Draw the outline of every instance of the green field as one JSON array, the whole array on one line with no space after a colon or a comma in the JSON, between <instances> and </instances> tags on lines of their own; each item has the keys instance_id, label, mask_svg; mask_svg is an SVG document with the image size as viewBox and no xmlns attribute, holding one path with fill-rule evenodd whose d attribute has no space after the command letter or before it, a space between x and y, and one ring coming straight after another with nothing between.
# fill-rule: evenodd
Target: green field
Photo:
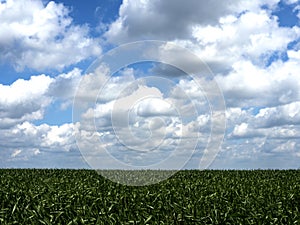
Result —
<instances>
[{"instance_id":1,"label":"green field","mask_svg":"<svg viewBox=\"0 0 300 225\"><path fill-rule=\"evenodd\" d=\"M0 224L300 224L300 170L215 171L180 171L169 179L154 185L138 187L126 186L112 182L98 175L94 170L25 170L1 169L0 174Z\"/></svg>"}]
</instances>

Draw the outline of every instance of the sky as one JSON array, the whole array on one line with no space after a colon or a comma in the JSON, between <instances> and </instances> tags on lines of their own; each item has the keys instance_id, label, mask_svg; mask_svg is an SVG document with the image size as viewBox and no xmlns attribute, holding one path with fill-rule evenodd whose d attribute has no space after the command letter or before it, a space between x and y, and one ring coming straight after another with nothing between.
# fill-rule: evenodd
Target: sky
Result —
<instances>
[{"instance_id":1,"label":"sky","mask_svg":"<svg viewBox=\"0 0 300 225\"><path fill-rule=\"evenodd\" d=\"M143 169L147 168L188 169L300 169L300 3L296 0L230 0L226 1L210 0L189 0L185 1L173 0L92 0L86 1L0 0L0 168L62 168Z\"/></svg>"}]
</instances>

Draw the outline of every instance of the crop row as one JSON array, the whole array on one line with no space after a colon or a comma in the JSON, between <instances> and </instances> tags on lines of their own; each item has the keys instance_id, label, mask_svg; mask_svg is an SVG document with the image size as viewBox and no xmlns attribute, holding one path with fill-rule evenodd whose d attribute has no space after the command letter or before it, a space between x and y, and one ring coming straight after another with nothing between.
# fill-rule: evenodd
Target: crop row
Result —
<instances>
[{"instance_id":1,"label":"crop row","mask_svg":"<svg viewBox=\"0 0 300 225\"><path fill-rule=\"evenodd\" d=\"M133 187L119 184L104 178L92 170L67 170L51 169L47 170L27 169L0 169L0 224L147 224L300 224L300 170L265 170L243 171L198 171L194 170L180 171L170 178L154 185Z\"/></svg>"}]
</instances>

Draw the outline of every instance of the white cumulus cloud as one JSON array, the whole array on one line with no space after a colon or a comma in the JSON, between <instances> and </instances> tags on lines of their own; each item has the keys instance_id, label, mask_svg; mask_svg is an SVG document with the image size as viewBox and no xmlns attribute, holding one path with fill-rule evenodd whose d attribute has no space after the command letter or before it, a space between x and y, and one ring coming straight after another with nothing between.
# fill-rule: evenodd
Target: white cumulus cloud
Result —
<instances>
[{"instance_id":1,"label":"white cumulus cloud","mask_svg":"<svg viewBox=\"0 0 300 225\"><path fill-rule=\"evenodd\" d=\"M70 10L62 4L51 1L44 5L43 1L39 0L31 0L27 1L17 0L0 1L0 57L1 61L10 63L18 70L22 70L26 67L38 70L49 69L62 69L68 65L75 64L91 56L100 54L101 48L98 44L97 40L90 37L88 27L84 25L73 25L72 19L69 15Z\"/></svg>"}]
</instances>

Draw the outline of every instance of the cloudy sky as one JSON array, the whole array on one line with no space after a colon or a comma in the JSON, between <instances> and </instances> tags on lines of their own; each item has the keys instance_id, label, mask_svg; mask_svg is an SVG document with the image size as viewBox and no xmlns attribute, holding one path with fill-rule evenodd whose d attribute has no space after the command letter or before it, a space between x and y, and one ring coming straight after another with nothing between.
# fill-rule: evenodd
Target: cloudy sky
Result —
<instances>
[{"instance_id":1,"label":"cloudy sky","mask_svg":"<svg viewBox=\"0 0 300 225\"><path fill-rule=\"evenodd\" d=\"M212 0L207 1L191 0L186 1L174 0L98 0L94 1L0 0L0 167L42 168L46 167L57 168L198 168L205 165L215 169L300 168L300 3L296 0L230 0L226 1Z\"/></svg>"}]
</instances>

